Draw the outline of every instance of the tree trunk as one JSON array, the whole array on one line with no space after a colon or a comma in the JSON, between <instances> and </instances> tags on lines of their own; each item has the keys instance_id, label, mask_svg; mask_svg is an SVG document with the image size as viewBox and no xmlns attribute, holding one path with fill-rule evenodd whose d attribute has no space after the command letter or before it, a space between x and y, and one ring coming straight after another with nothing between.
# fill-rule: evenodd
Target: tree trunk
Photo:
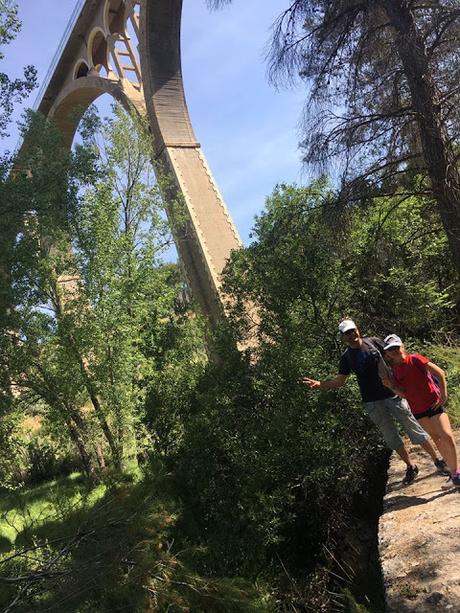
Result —
<instances>
[{"instance_id":1,"label":"tree trunk","mask_svg":"<svg viewBox=\"0 0 460 613\"><path fill-rule=\"evenodd\" d=\"M121 451L118 445L107 421L100 403L91 381L85 372L85 368L82 364L82 369L85 374L86 387L102 430L105 436L111 451L114 464L117 470L122 470L122 464Z\"/></svg>"},{"instance_id":2,"label":"tree trunk","mask_svg":"<svg viewBox=\"0 0 460 613\"><path fill-rule=\"evenodd\" d=\"M94 446L97 460L100 470L102 471L106 469L106 465L104 456L102 446L100 442L96 441Z\"/></svg>"},{"instance_id":3,"label":"tree trunk","mask_svg":"<svg viewBox=\"0 0 460 613\"><path fill-rule=\"evenodd\" d=\"M53 292L53 301L56 317L61 328L62 332L62 339L67 345L72 352L79 365L83 378L85 386L94 408L98 421L105 436L111 451L114 464L117 470L122 470L122 461L121 454L110 427L106 419L88 368L85 362L85 358L81 354L77 344L71 332L67 331L63 322L64 316L64 307L59 287L59 283L56 278L52 284Z\"/></svg>"},{"instance_id":4,"label":"tree trunk","mask_svg":"<svg viewBox=\"0 0 460 613\"><path fill-rule=\"evenodd\" d=\"M396 31L396 46L410 90L413 107L416 113L424 157L438 209L449 243L455 268L460 275L460 177L454 153L441 112L440 94L433 79L425 44L416 26L415 20L406 0L378 0Z\"/></svg>"},{"instance_id":5,"label":"tree trunk","mask_svg":"<svg viewBox=\"0 0 460 613\"><path fill-rule=\"evenodd\" d=\"M66 423L69 430L70 436L77 448L81 459L84 470L90 480L91 478L92 482L97 480L96 472L94 468L92 460L89 453L87 452L85 444L77 428L72 423L70 419L66 419Z\"/></svg>"},{"instance_id":6,"label":"tree trunk","mask_svg":"<svg viewBox=\"0 0 460 613\"><path fill-rule=\"evenodd\" d=\"M78 433L81 433L82 440L88 441L89 437L87 424L83 418L78 410L74 407L67 407L68 412L71 421L76 429ZM100 443L96 440L93 444L94 451L99 469L104 470L106 466ZM90 457L90 454L86 454Z\"/></svg>"}]
</instances>

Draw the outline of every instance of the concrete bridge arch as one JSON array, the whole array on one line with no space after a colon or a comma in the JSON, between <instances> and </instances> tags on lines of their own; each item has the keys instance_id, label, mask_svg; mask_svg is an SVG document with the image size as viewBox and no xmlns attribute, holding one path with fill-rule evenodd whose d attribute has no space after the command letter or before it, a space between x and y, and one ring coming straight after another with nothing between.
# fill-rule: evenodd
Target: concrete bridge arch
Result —
<instances>
[{"instance_id":1,"label":"concrete bridge arch","mask_svg":"<svg viewBox=\"0 0 460 613\"><path fill-rule=\"evenodd\" d=\"M80 118L86 108L101 95L108 93L130 110L148 115L152 141L152 158L169 175L171 187L166 195L167 204L180 195L184 203L186 222L179 228L175 228L176 245L193 295L213 326L222 317L221 273L232 250L242 247L240 239L194 133L187 108L182 78L180 36L181 30L182 0L80 0L76 14L41 97L38 110L55 120L62 132L65 145L70 147Z\"/></svg>"}]
</instances>

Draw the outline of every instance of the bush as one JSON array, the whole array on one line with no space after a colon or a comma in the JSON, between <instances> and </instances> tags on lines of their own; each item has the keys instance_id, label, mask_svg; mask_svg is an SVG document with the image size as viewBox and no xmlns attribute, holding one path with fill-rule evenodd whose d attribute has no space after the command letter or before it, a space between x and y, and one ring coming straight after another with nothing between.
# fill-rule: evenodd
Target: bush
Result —
<instances>
[{"instance_id":1,"label":"bush","mask_svg":"<svg viewBox=\"0 0 460 613\"><path fill-rule=\"evenodd\" d=\"M53 444L50 440L35 438L26 445L24 452L27 469L24 481L30 484L37 484L57 477L69 475L71 473L80 469L79 459L62 450L57 444Z\"/></svg>"},{"instance_id":2,"label":"bush","mask_svg":"<svg viewBox=\"0 0 460 613\"><path fill-rule=\"evenodd\" d=\"M321 379L336 375L341 349L337 341L337 323L343 315L350 315L362 324L362 331L372 334L393 330L396 322L401 333L416 335L425 330L428 313L433 321L453 323L452 294L445 290L445 282L454 278L443 238L426 245L423 238L427 223L435 224L425 202L413 200L395 208L390 198L340 212L334 208L332 195L323 181L306 188L281 185L267 202L267 210L257 219L251 246L234 254L223 278L229 301L230 321L215 342L220 364L209 367L182 419L182 443L169 457L186 510L180 526L186 536L207 546L200 560L204 571L254 577L268 571L289 605L312 606L319 610L329 602L327 588L317 588L323 597L312 596L309 587L327 585L318 569L330 563L324 547L336 552L363 506L382 493L380 484L376 491L367 487L368 474L380 473L377 465L386 461L380 436L363 415L355 383L349 383L340 392L318 393L298 384L302 374ZM230 348L246 343L253 332L246 305L257 304L258 316L257 343L242 356ZM281 578L287 574L304 586L296 596Z\"/></svg>"}]
</instances>

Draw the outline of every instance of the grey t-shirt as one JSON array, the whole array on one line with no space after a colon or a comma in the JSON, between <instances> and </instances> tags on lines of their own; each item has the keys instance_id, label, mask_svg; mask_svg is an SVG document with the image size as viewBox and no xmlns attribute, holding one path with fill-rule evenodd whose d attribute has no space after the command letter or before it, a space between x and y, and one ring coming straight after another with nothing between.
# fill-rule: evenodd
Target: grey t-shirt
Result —
<instances>
[{"instance_id":1,"label":"grey t-shirt","mask_svg":"<svg viewBox=\"0 0 460 613\"><path fill-rule=\"evenodd\" d=\"M382 340L376 337L363 337L361 347L357 349L348 347L342 355L339 364L339 373L343 375L348 375L353 371L356 375L363 402L369 402L384 399L395 396L394 392L384 386L379 375L385 368L382 356L383 354L383 344Z\"/></svg>"}]
</instances>

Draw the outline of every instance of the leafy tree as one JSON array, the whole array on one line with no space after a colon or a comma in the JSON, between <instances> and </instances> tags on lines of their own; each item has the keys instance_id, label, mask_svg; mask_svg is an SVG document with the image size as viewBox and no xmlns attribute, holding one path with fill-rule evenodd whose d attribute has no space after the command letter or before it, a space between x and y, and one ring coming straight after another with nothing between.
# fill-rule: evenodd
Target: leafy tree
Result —
<instances>
[{"instance_id":1,"label":"leafy tree","mask_svg":"<svg viewBox=\"0 0 460 613\"><path fill-rule=\"evenodd\" d=\"M0 160L0 216L2 220L0 231L0 240L3 247L0 254L0 279L5 282L0 284L0 318L10 309L8 293L5 289L8 284L8 278L11 263L6 255L11 251L6 247L11 245L14 235L18 228L20 213L8 207L8 177L11 171L13 159L8 155L1 155ZM13 110L14 104L26 98L36 85L36 70L30 65L24 69L24 79L17 79L11 80L7 74L0 71L0 137L7 136L7 129ZM21 25L17 12L17 6L15 0L0 0L0 48L12 42L20 30ZM0 62L4 57L4 53L0 50Z\"/></svg>"},{"instance_id":2,"label":"leafy tree","mask_svg":"<svg viewBox=\"0 0 460 613\"><path fill-rule=\"evenodd\" d=\"M138 125L117 106L114 119L102 129L105 148L98 147L98 178L93 187L87 190L83 203L73 214L72 224L74 228L76 253L82 293L89 306L79 305L84 309L83 325L77 328L79 352L88 356L85 371L93 404L101 403L105 408L97 409L110 415L113 433L112 452L122 458L125 454L125 446L134 446L129 453L135 452L136 430L139 426L147 382L151 374L151 363L144 351L143 336L150 325L153 326L169 315L177 290L177 286L168 286L169 269L161 266L161 254L171 245L172 239L164 216L159 186L153 181L153 171L150 161L150 147L144 125Z\"/></svg>"},{"instance_id":3,"label":"leafy tree","mask_svg":"<svg viewBox=\"0 0 460 613\"><path fill-rule=\"evenodd\" d=\"M153 179L149 145L144 124L116 107L114 119L102 123L90 113L83 124L84 144L73 153L63 153L59 131L39 116L32 116L27 128L28 145L24 152L24 167L34 168L33 173L19 173L11 184L9 204L21 213L24 223L12 242L10 252L12 276L5 290L14 308L2 318L4 362L18 392L15 404L41 406L47 420L65 429L76 445L87 472L92 475L96 463L102 468L105 464L104 454L107 448L118 471L152 440L144 425L144 405L146 396L161 379L158 370L168 369L161 352L171 351L192 322L177 300L183 284L173 265L165 265L161 257L172 241L163 210L159 185ZM195 338L198 347L203 347L199 333ZM168 333L173 339L166 344Z\"/></svg>"},{"instance_id":4,"label":"leafy tree","mask_svg":"<svg viewBox=\"0 0 460 613\"><path fill-rule=\"evenodd\" d=\"M337 323L345 313L357 319L364 332L381 334L395 330L406 335L425 337L443 326L454 328L456 319L449 287L456 274L447 255L449 245L429 200L411 198L401 205L398 197L369 200L367 207L348 207L344 213L334 207L337 198L324 179L304 188L287 185L278 186L267 200L264 212L257 218L249 247L234 253L223 277L231 312L229 329L221 340L223 359L219 367L209 366L182 418L181 444L169 455L187 511L182 526L188 537L201 538L208 550L202 557L203 569L254 577L267 568L280 588L285 606L301 610L329 610L332 604L321 566L334 571L324 547L337 553L353 525L366 530L358 509L371 509L381 496L383 483L378 477L385 455L378 436L361 411L356 385L351 382L339 392L312 394L298 380L307 373L323 378L335 374L341 350L337 337ZM230 339L244 343L249 332L253 333L245 306L250 302L259 305L258 345L242 355L231 349ZM283 582L286 572L296 580L295 594Z\"/></svg>"},{"instance_id":5,"label":"leafy tree","mask_svg":"<svg viewBox=\"0 0 460 613\"><path fill-rule=\"evenodd\" d=\"M79 163L62 150L59 133L51 125L46 126L43 118L30 116L28 151L24 156L24 168L34 168L34 174L20 172L5 185L6 205L15 212L16 225L10 228L12 241L4 247L10 274L1 281L8 308L2 314L0 324L2 329L1 354L9 385L14 391L10 404L19 411L27 409L33 413L40 405L42 413L67 433L78 449L83 466L89 475L94 475L90 431L81 410L85 400L80 370L74 360L70 360L58 328L59 323L56 310L59 286L57 282L63 264L61 255L68 246L65 224L65 211L77 196L79 186L78 175Z\"/></svg>"},{"instance_id":6,"label":"leafy tree","mask_svg":"<svg viewBox=\"0 0 460 613\"><path fill-rule=\"evenodd\" d=\"M369 200L366 207L348 207L345 213L336 206L335 194L323 179L305 188L281 185L277 187L266 205L266 211L257 219L253 235L256 239L247 249L235 254L226 274L226 284L232 298L233 312L241 334L245 334L244 300L253 301L259 305L261 315L260 338L262 345L281 342L280 336L285 330L308 325L310 334L324 335L325 330L330 330L329 350L335 345L336 321L345 314L352 314L375 332L397 328L402 334L426 338L442 327L452 330L456 328L455 273L448 257L448 244L438 216L429 198L408 197L402 202L399 194ZM430 320L430 330L425 324Z\"/></svg>"},{"instance_id":7,"label":"leafy tree","mask_svg":"<svg viewBox=\"0 0 460 613\"><path fill-rule=\"evenodd\" d=\"M460 272L460 177L457 161L457 144L460 127L458 82L460 73L460 10L457 2L450 0L419 2L411 0L292 0L276 22L270 59L270 74L274 82L293 81L300 77L310 85L306 115L304 147L306 161L321 168L331 161L341 163L343 184L342 198L345 202L363 198L371 186L376 194L393 194L399 185L413 193L432 193L447 236L456 269ZM420 173L427 179L414 184L413 177Z\"/></svg>"},{"instance_id":8,"label":"leafy tree","mask_svg":"<svg viewBox=\"0 0 460 613\"><path fill-rule=\"evenodd\" d=\"M0 71L0 138L7 135L7 128L13 109L14 102L19 102L30 94L29 93L36 87L36 70L30 65L24 69L24 78L11 80L6 73ZM8 44L14 39L20 30L21 26L18 16L16 3L12 0L0 0L0 47ZM0 50L0 60L4 59L4 53Z\"/></svg>"}]
</instances>

